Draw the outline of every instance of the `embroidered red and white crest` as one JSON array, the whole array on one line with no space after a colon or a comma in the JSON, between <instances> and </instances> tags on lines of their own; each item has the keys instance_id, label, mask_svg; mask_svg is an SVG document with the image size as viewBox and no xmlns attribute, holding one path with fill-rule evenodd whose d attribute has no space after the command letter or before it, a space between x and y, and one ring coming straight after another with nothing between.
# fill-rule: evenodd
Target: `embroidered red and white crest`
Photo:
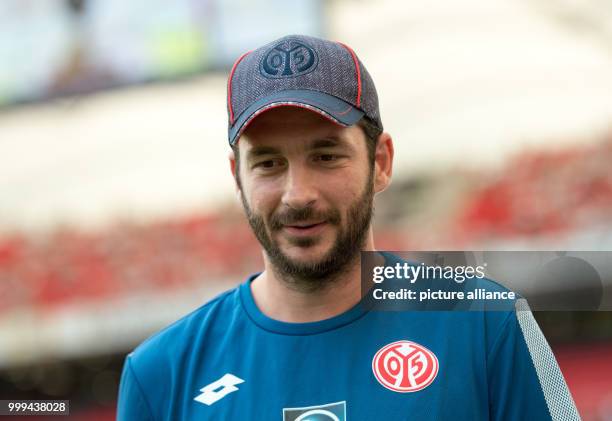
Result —
<instances>
[{"instance_id":1,"label":"embroidered red and white crest","mask_svg":"<svg viewBox=\"0 0 612 421\"><path fill-rule=\"evenodd\" d=\"M414 342L402 340L383 346L375 355L372 362L373 373L380 384L389 389L396 392L404 393L420 391L430 385L434 380L438 372L439 365L438 360L434 353L423 346Z\"/></svg>"}]
</instances>

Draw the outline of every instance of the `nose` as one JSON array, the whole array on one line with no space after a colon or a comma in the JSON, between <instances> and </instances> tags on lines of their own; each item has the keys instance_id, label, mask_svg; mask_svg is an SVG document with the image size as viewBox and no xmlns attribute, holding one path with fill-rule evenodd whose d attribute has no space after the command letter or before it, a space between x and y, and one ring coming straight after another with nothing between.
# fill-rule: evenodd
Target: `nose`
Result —
<instances>
[{"instance_id":1,"label":"nose","mask_svg":"<svg viewBox=\"0 0 612 421\"><path fill-rule=\"evenodd\" d=\"M302 209L314 205L318 198L318 186L317 181L311 172L303 166L298 164L289 167L286 178L284 192L282 198L282 203L287 206L293 209Z\"/></svg>"}]
</instances>

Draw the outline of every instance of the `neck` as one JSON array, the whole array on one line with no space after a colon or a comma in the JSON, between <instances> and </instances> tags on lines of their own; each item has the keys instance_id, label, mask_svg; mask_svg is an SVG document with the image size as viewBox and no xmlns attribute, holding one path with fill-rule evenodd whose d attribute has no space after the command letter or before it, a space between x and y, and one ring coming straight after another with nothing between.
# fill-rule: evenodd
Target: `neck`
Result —
<instances>
[{"instance_id":1,"label":"neck","mask_svg":"<svg viewBox=\"0 0 612 421\"><path fill-rule=\"evenodd\" d=\"M361 264L359 253L344 272L339 274L325 287L312 291L306 291L294 288L284 280L276 275L269 260L264 256L265 270L256 278L252 282L251 287L253 296L256 304L262 313L275 320L292 323L307 323L327 319L343 313L359 302L361 298ZM370 232L363 250L374 251L373 239Z\"/></svg>"}]
</instances>

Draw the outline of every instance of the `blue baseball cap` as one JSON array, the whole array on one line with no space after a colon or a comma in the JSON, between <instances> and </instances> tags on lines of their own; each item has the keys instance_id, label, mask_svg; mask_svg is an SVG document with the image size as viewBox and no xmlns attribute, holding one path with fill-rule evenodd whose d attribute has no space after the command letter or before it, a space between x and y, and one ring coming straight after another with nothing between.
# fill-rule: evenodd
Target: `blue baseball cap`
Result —
<instances>
[{"instance_id":1,"label":"blue baseball cap","mask_svg":"<svg viewBox=\"0 0 612 421\"><path fill-rule=\"evenodd\" d=\"M230 145L235 145L246 127L260 114L270 109L280 106L293 106L309 109L342 126L351 126L365 116L379 131L383 130L379 109L377 93L371 77L352 49L345 44L303 35L290 35L276 40L257 49L244 54L236 60L229 75L227 89L227 102L229 123L228 138Z\"/></svg>"}]
</instances>

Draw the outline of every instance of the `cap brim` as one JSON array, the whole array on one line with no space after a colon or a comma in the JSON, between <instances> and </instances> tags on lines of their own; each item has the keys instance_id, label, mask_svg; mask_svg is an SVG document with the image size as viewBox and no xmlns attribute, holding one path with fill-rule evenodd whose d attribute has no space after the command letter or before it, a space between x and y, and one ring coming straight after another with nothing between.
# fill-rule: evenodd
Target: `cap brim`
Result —
<instances>
[{"instance_id":1,"label":"cap brim","mask_svg":"<svg viewBox=\"0 0 612 421\"><path fill-rule=\"evenodd\" d=\"M229 141L230 145L234 145L242 133L246 128L257 116L270 109L281 106L291 106L305 108L317 113L337 124L344 126L350 126L356 123L364 116L364 112L356 108L347 102L331 95L316 91L306 90L285 90L287 91L276 92L253 103L239 116L229 130Z\"/></svg>"}]
</instances>

